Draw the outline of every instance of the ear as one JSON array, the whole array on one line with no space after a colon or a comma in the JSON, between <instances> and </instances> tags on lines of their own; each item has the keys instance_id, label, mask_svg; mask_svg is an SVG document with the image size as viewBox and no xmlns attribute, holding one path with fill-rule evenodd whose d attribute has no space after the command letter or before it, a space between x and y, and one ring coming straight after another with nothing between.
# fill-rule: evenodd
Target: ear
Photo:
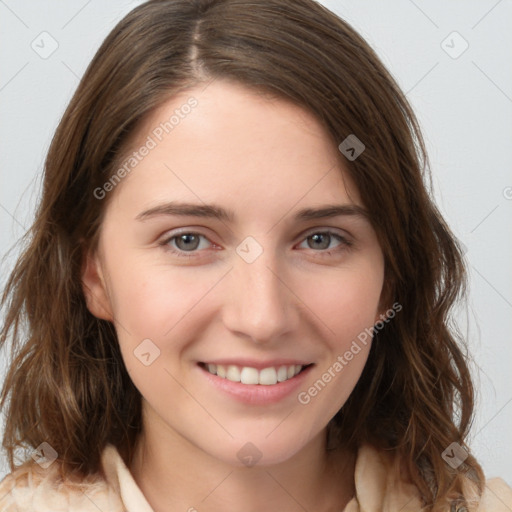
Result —
<instances>
[{"instance_id":1,"label":"ear","mask_svg":"<svg viewBox=\"0 0 512 512\"><path fill-rule=\"evenodd\" d=\"M112 308L108 294L100 259L97 250L93 253L85 248L83 260L81 280L83 292L85 297L88 310L96 317L104 320L113 321L113 317Z\"/></svg>"}]
</instances>

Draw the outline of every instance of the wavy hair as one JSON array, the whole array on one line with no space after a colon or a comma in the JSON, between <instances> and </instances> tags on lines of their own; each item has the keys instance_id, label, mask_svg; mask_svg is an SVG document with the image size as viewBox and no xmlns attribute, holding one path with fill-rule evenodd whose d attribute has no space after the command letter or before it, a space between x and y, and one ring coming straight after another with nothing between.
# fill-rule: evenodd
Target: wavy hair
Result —
<instances>
[{"instance_id":1,"label":"wavy hair","mask_svg":"<svg viewBox=\"0 0 512 512\"><path fill-rule=\"evenodd\" d=\"M459 245L432 200L428 157L417 120L403 92L368 43L346 22L313 0L151 0L132 10L109 34L90 63L56 130L45 162L43 191L33 224L24 237L24 247L1 297L6 316L0 339L0 347L11 339L13 352L1 395L0 408L8 407L2 445L13 471L15 450L23 445L34 448L47 441L58 453L66 473L86 475L99 471L102 449L111 442L130 465L135 442L142 429L141 398L124 365L113 324L93 316L87 308L80 281L85 249L96 248L98 229L111 195L100 201L93 192L115 173L134 133L151 111L180 91L216 79L226 79L295 103L314 114L336 146L353 133L367 146L355 161L338 155L361 194L385 257L385 294L388 304L399 303L404 310L375 335L367 363L351 396L329 425L341 441L356 447L366 442L397 454L419 490L428 511L445 510L446 504L464 501L469 481L480 495L485 483L483 471L471 454L462 466L466 471L452 469L442 458L442 453L453 441L465 446L474 408L474 393L466 345L451 317L452 305L465 297L466 271Z\"/></svg>"}]
</instances>

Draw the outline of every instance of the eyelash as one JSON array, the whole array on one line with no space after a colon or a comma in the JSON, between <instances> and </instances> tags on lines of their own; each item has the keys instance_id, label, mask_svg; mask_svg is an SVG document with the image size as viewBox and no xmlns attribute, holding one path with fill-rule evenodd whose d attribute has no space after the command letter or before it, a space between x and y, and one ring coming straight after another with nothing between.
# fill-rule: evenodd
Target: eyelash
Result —
<instances>
[{"instance_id":1,"label":"eyelash","mask_svg":"<svg viewBox=\"0 0 512 512\"><path fill-rule=\"evenodd\" d=\"M206 239L208 238L200 233L184 231L166 238L158 244L165 249L178 257L187 258L187 259L194 258L200 250L186 251L175 249L170 246L170 242L179 237L185 235L195 235ZM317 252L324 256L330 256L334 253L349 249L353 246L353 242L339 234L329 230L324 231L318 231L308 234L302 241L306 240L314 235L320 234L323 235L328 235L337 239L341 242L340 246L332 250L325 249L316 251L311 249L313 252Z\"/></svg>"}]
</instances>

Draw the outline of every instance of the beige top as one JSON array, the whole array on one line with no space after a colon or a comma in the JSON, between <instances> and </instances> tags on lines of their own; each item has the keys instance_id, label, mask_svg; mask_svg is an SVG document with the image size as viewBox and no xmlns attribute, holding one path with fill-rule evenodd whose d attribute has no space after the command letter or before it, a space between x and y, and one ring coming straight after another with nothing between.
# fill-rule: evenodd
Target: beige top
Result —
<instances>
[{"instance_id":1,"label":"beige top","mask_svg":"<svg viewBox=\"0 0 512 512\"><path fill-rule=\"evenodd\" d=\"M6 476L0 483L0 512L154 512L141 491L114 445L107 445L102 455L102 465L106 478L95 475L75 484L63 482L59 475L59 466L55 462L45 470L35 462L28 463ZM388 470L391 463L390 455L380 452L369 446L363 446L358 452L354 474L356 495L347 505L343 512L421 512L421 508L418 491L415 486L394 479L393 472ZM512 512L512 490L500 477L487 481L484 494L477 512Z\"/></svg>"}]
</instances>

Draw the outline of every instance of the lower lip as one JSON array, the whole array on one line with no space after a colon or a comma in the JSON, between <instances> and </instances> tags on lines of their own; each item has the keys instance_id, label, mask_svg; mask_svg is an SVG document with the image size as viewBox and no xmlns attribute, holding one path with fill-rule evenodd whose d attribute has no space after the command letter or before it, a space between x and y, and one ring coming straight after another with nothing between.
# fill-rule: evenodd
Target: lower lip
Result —
<instances>
[{"instance_id":1,"label":"lower lip","mask_svg":"<svg viewBox=\"0 0 512 512\"><path fill-rule=\"evenodd\" d=\"M293 377L283 382L279 382L274 385L257 385L243 384L239 382L234 382L210 373L205 369L198 365L197 366L201 373L208 381L213 386L240 402L255 405L264 405L276 403L289 396L301 386L314 365L312 364Z\"/></svg>"}]
</instances>

